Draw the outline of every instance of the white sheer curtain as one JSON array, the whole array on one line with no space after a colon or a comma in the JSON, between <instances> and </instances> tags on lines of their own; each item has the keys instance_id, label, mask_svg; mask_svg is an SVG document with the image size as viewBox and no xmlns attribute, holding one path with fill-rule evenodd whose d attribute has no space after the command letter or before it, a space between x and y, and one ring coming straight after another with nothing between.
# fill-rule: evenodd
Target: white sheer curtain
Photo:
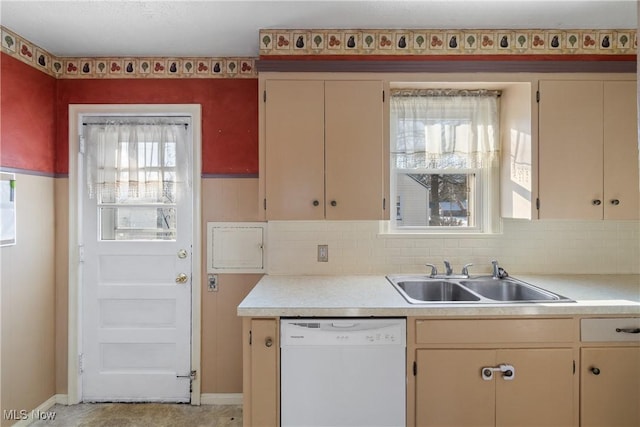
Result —
<instances>
[{"instance_id":1,"label":"white sheer curtain","mask_svg":"<svg viewBox=\"0 0 640 427\"><path fill-rule=\"evenodd\" d=\"M148 202L156 202L171 203L175 201L175 183L182 178L178 173L181 168L177 168L177 145L185 144L186 128L185 124L150 123L144 123L109 121L105 123L87 124L88 129L85 135L87 163L87 183L90 197L97 197L102 202L126 203L127 199L144 200Z\"/></svg>"},{"instance_id":2,"label":"white sheer curtain","mask_svg":"<svg viewBox=\"0 0 640 427\"><path fill-rule=\"evenodd\" d=\"M499 92L484 90L410 90L396 89L391 92L391 152L395 167L402 169L462 169L491 167L497 158L499 147L498 131L499 127Z\"/></svg>"}]
</instances>

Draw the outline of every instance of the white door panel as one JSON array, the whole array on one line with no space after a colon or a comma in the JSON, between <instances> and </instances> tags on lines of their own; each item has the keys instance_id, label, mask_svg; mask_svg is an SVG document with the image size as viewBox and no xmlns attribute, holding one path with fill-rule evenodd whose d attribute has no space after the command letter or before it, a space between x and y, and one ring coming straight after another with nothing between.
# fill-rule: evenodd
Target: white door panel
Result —
<instances>
[{"instance_id":1,"label":"white door panel","mask_svg":"<svg viewBox=\"0 0 640 427\"><path fill-rule=\"evenodd\" d=\"M144 206L144 202L134 206L110 203L108 217L99 217L105 210L98 196L90 197L85 190L83 198L83 227L84 261L82 265L82 401L159 401L190 402L191 347L192 195L187 180L178 179L176 183L176 196L169 207ZM121 219L128 215L144 222L151 214L152 222L176 222L172 237L156 237L160 240L148 240L162 234L153 229L146 229L138 223L134 232L130 232L129 224ZM191 140L187 137L184 145L176 148L177 167L189 168L192 163L185 158L191 155ZM127 238L117 234L124 229L124 234L140 232L130 240L117 240ZM178 176L191 176L191 170L179 170ZM161 210L168 211L173 218L161 217ZM180 284L176 280L182 273L187 278ZM147 215L137 215L146 209Z\"/></svg>"}]
</instances>

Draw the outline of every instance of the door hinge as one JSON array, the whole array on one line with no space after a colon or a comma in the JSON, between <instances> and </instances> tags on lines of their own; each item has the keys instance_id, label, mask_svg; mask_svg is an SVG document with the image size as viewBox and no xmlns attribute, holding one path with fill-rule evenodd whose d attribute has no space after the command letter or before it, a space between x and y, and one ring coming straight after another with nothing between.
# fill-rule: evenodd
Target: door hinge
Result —
<instances>
[{"instance_id":1,"label":"door hinge","mask_svg":"<svg viewBox=\"0 0 640 427\"><path fill-rule=\"evenodd\" d=\"M83 136L84 135L79 135L79 145L78 150L79 148L79 153L84 154L85 152L85 140Z\"/></svg>"},{"instance_id":2,"label":"door hinge","mask_svg":"<svg viewBox=\"0 0 640 427\"><path fill-rule=\"evenodd\" d=\"M383 211L386 210L386 198L383 198Z\"/></svg>"},{"instance_id":3,"label":"door hinge","mask_svg":"<svg viewBox=\"0 0 640 427\"><path fill-rule=\"evenodd\" d=\"M539 103L540 101L540 91L538 91L540 90L536 91L536 102Z\"/></svg>"},{"instance_id":4,"label":"door hinge","mask_svg":"<svg viewBox=\"0 0 640 427\"><path fill-rule=\"evenodd\" d=\"M249 345L252 345L252 331L249 331Z\"/></svg>"},{"instance_id":5,"label":"door hinge","mask_svg":"<svg viewBox=\"0 0 640 427\"><path fill-rule=\"evenodd\" d=\"M573 372L574 376L576 372L576 363L574 359L573 361Z\"/></svg>"},{"instance_id":6,"label":"door hinge","mask_svg":"<svg viewBox=\"0 0 640 427\"><path fill-rule=\"evenodd\" d=\"M78 248L78 259L80 263L83 263L85 260L85 252L84 247L83 245L79 245Z\"/></svg>"},{"instance_id":7,"label":"door hinge","mask_svg":"<svg viewBox=\"0 0 640 427\"><path fill-rule=\"evenodd\" d=\"M266 199L267 198L263 199L263 209L266 210L267 208L267 203Z\"/></svg>"},{"instance_id":8,"label":"door hinge","mask_svg":"<svg viewBox=\"0 0 640 427\"><path fill-rule=\"evenodd\" d=\"M263 93L263 102L266 102L266 98L267 98L266 94L266 90L264 90Z\"/></svg>"},{"instance_id":9,"label":"door hinge","mask_svg":"<svg viewBox=\"0 0 640 427\"><path fill-rule=\"evenodd\" d=\"M78 371L80 374L83 373L84 369L84 357L83 353L80 353L78 356Z\"/></svg>"},{"instance_id":10,"label":"door hinge","mask_svg":"<svg viewBox=\"0 0 640 427\"><path fill-rule=\"evenodd\" d=\"M196 378L197 371L192 369L188 375L176 375L176 378L188 378L191 380L189 381L194 381Z\"/></svg>"},{"instance_id":11,"label":"door hinge","mask_svg":"<svg viewBox=\"0 0 640 427\"><path fill-rule=\"evenodd\" d=\"M383 89L382 94L382 100L384 104L385 101L385 92Z\"/></svg>"},{"instance_id":12,"label":"door hinge","mask_svg":"<svg viewBox=\"0 0 640 427\"><path fill-rule=\"evenodd\" d=\"M539 210L540 208L540 199L538 198L536 198L536 209Z\"/></svg>"},{"instance_id":13,"label":"door hinge","mask_svg":"<svg viewBox=\"0 0 640 427\"><path fill-rule=\"evenodd\" d=\"M413 375L416 376L417 376L417 363L415 360L413 363Z\"/></svg>"}]
</instances>

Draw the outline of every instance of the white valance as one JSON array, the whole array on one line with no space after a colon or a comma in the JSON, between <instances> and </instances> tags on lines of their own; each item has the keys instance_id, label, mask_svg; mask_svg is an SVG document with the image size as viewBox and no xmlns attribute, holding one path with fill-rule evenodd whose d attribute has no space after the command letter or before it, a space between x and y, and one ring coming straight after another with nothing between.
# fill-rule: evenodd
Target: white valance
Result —
<instances>
[{"instance_id":1,"label":"white valance","mask_svg":"<svg viewBox=\"0 0 640 427\"><path fill-rule=\"evenodd\" d=\"M391 152L395 167L403 169L461 169L489 167L493 165L499 151L499 92L483 90L410 90L398 89L391 92Z\"/></svg>"},{"instance_id":2,"label":"white valance","mask_svg":"<svg viewBox=\"0 0 640 427\"><path fill-rule=\"evenodd\" d=\"M86 168L88 189L90 197L98 197L101 202L125 202L129 199L143 199L148 202L175 202L175 183L182 178L178 174L177 161L177 144L184 144L186 133L185 124L149 123L136 123L112 121L98 124L87 124L85 141L87 161Z\"/></svg>"}]
</instances>

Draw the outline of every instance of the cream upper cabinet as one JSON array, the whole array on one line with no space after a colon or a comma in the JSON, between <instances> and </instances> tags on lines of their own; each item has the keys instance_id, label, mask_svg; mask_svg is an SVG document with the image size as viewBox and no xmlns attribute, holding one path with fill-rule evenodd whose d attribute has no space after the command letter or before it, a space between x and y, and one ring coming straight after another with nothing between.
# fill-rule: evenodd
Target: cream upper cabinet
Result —
<instances>
[{"instance_id":1,"label":"cream upper cabinet","mask_svg":"<svg viewBox=\"0 0 640 427\"><path fill-rule=\"evenodd\" d=\"M383 149L383 90L381 81L320 81L298 80L266 80L265 85L265 139L264 143L265 161L265 198L266 220L365 220L382 219L384 214Z\"/></svg>"},{"instance_id":2,"label":"cream upper cabinet","mask_svg":"<svg viewBox=\"0 0 640 427\"><path fill-rule=\"evenodd\" d=\"M635 81L564 80L562 81L540 81L539 128L539 219L637 219L639 214L638 197L639 192L636 87Z\"/></svg>"},{"instance_id":3,"label":"cream upper cabinet","mask_svg":"<svg viewBox=\"0 0 640 427\"><path fill-rule=\"evenodd\" d=\"M640 212L639 191L640 182L639 178L638 145L637 84L633 81L606 81L604 85L604 195L603 203L605 219L638 219Z\"/></svg>"}]
</instances>

